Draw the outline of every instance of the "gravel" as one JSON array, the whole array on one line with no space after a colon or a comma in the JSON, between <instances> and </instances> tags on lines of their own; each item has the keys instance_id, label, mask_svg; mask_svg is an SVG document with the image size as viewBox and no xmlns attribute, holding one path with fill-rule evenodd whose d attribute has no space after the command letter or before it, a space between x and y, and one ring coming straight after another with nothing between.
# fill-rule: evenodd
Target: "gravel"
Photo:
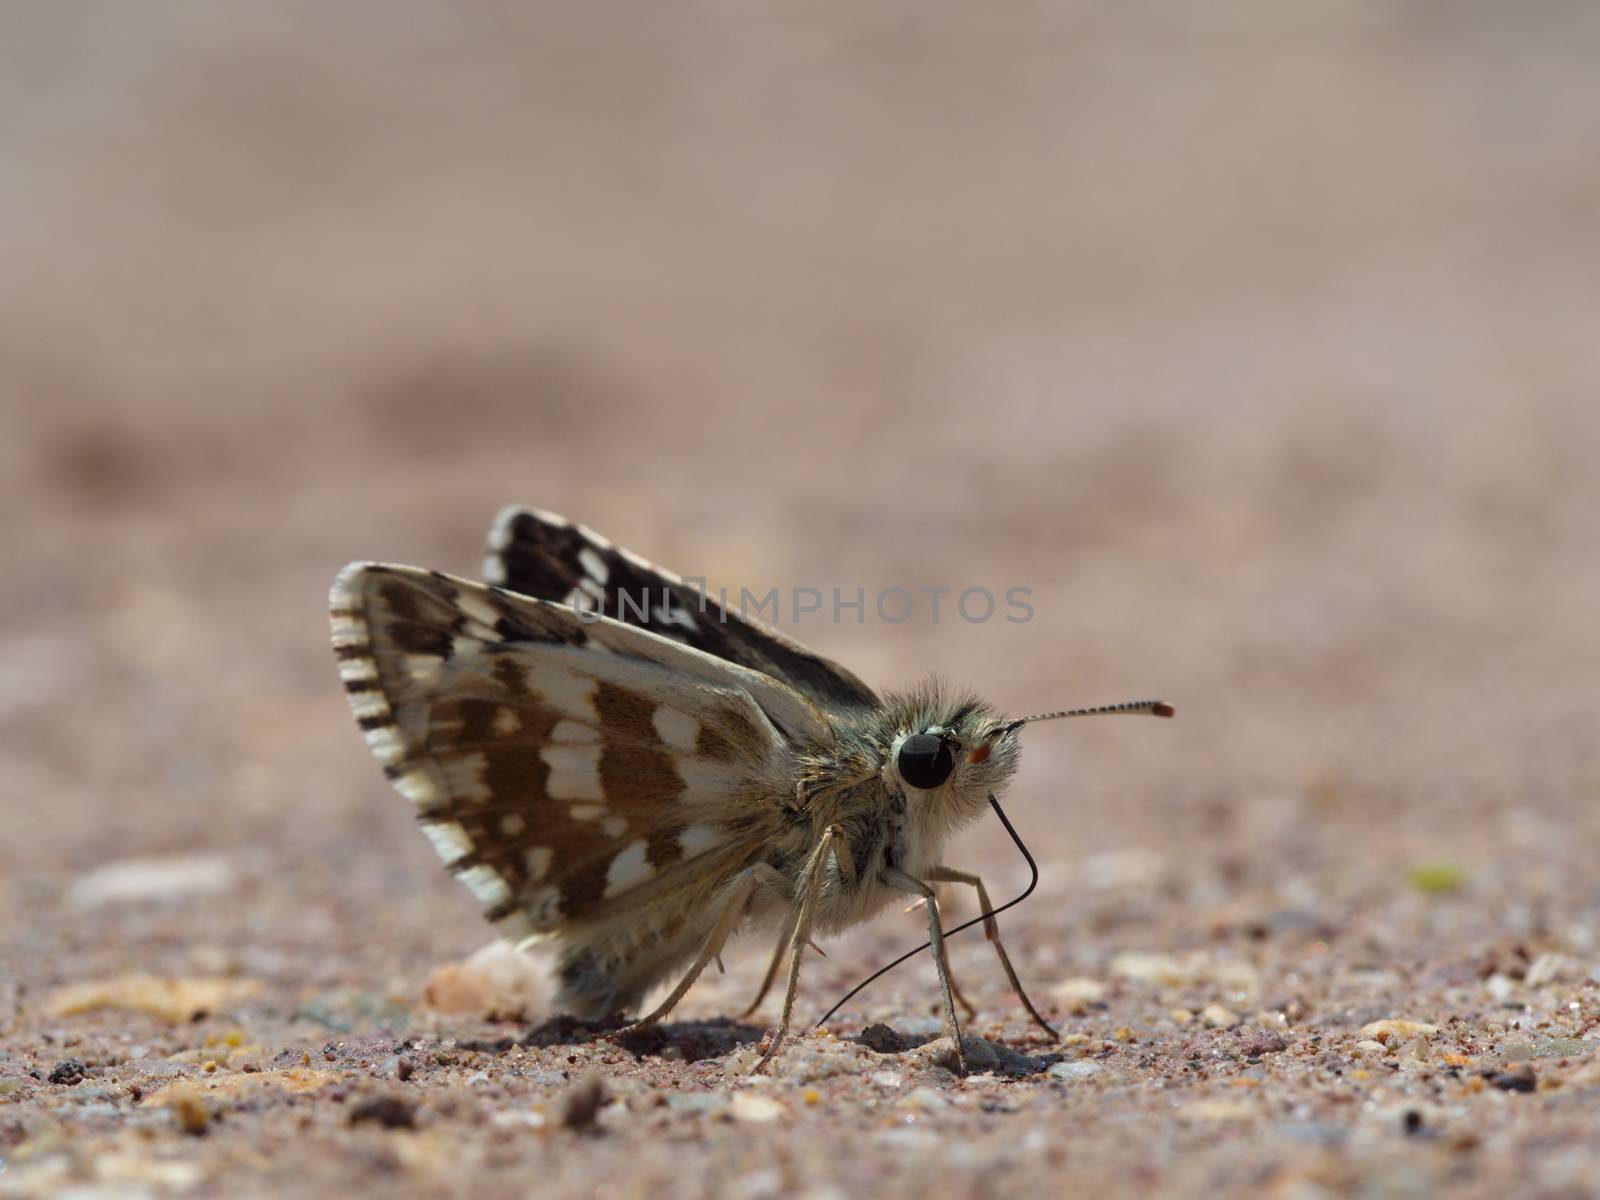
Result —
<instances>
[{"instance_id":1,"label":"gravel","mask_svg":"<svg viewBox=\"0 0 1600 1200\"><path fill-rule=\"evenodd\" d=\"M585 6L452 14L398 0L378 11L259 5L248 19L184 8L34 6L6 42L7 181L0 280L0 503L7 514L0 614L0 1198L86 1196L856 1197L1591 1195L1600 1176L1600 756L1600 471L1595 112L1600 96L1594 6L1442 7L1423 21L1379 1L1208 12L1067 4L1013 12L827 3L783 14L637 5L624 22ZM950 939L973 1073L956 1075L926 955L871 985L819 1030L810 1025L865 974L923 937L923 916L891 911L806 959L795 1035L766 1075L752 1076L777 1000L741 1020L771 947L739 941L661 1029L636 1037L551 1014L547 962L499 947L353 729L327 646L325 590L344 561L373 557L474 574L489 518L512 501L550 506L713 586L1028 587L1033 621L785 619L785 629L884 686L939 673L1018 713L1161 694L1176 721L1080 721L1033 728L1006 808L1040 866L1037 891L999 919L1007 949L1058 1041L1028 1022L978 928ZM949 864L982 872L997 902L1021 893L1029 871L990 820L951 841Z\"/></svg>"}]
</instances>

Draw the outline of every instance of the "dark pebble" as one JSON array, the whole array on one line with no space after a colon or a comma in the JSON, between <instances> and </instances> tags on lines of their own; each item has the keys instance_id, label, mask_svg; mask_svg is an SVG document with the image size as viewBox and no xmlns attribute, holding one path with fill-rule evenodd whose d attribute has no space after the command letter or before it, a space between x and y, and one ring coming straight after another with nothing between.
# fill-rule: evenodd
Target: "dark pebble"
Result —
<instances>
[{"instance_id":1,"label":"dark pebble","mask_svg":"<svg viewBox=\"0 0 1600 1200\"><path fill-rule=\"evenodd\" d=\"M87 1067L82 1061L74 1058L69 1058L58 1063L48 1077L48 1082L55 1084L64 1084L71 1085L80 1082L85 1078Z\"/></svg>"},{"instance_id":2,"label":"dark pebble","mask_svg":"<svg viewBox=\"0 0 1600 1200\"><path fill-rule=\"evenodd\" d=\"M395 1096L382 1095L367 1098L356 1105L349 1111L348 1122L352 1125L368 1122L374 1122L391 1129L410 1129L416 1127L415 1104Z\"/></svg>"},{"instance_id":3,"label":"dark pebble","mask_svg":"<svg viewBox=\"0 0 1600 1200\"><path fill-rule=\"evenodd\" d=\"M565 1127L580 1132L594 1132L597 1128L597 1119L606 1097L604 1082L599 1076L588 1076L570 1087L564 1100L562 1122Z\"/></svg>"},{"instance_id":4,"label":"dark pebble","mask_svg":"<svg viewBox=\"0 0 1600 1200\"><path fill-rule=\"evenodd\" d=\"M1537 1087L1537 1077L1531 1067L1525 1067L1497 1074L1491 1077L1490 1082L1497 1088L1501 1090L1524 1093L1533 1093Z\"/></svg>"},{"instance_id":5,"label":"dark pebble","mask_svg":"<svg viewBox=\"0 0 1600 1200\"><path fill-rule=\"evenodd\" d=\"M1288 1048L1288 1043L1280 1034L1272 1030L1250 1027L1241 1031L1239 1037L1241 1048L1247 1057L1257 1059L1266 1054L1281 1052Z\"/></svg>"},{"instance_id":6,"label":"dark pebble","mask_svg":"<svg viewBox=\"0 0 1600 1200\"><path fill-rule=\"evenodd\" d=\"M869 1049L880 1054L895 1054L903 1052L909 1047L905 1039L897 1030L883 1023L876 1023L864 1029L857 1040Z\"/></svg>"}]
</instances>

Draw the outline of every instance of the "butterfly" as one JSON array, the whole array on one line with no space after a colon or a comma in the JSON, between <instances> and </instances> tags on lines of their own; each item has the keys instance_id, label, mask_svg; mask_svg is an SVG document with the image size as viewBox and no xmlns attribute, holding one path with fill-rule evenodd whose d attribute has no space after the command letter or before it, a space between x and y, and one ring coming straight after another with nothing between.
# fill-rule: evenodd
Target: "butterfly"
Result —
<instances>
[{"instance_id":1,"label":"butterfly","mask_svg":"<svg viewBox=\"0 0 1600 1200\"><path fill-rule=\"evenodd\" d=\"M549 943L557 952L557 1008L582 1019L639 1011L647 995L676 976L675 987L622 1034L666 1017L733 935L749 926L777 931L776 947L750 1016L789 962L782 1013L757 1068L769 1062L790 1030L805 949L908 898L925 906L947 1030L960 1068L966 1065L935 889L940 885L971 886L1007 977L1035 1022L1054 1033L1027 998L1000 939L982 879L944 862L946 840L982 815L1018 770L1020 730L1031 721L1096 711L1173 713L1158 701L1008 720L975 695L934 684L881 696L855 675L590 530L547 511L512 506L493 521L482 584L422 568L357 562L340 571L330 596L333 645L350 706L369 747L451 872L473 892L493 926L520 947Z\"/></svg>"}]
</instances>

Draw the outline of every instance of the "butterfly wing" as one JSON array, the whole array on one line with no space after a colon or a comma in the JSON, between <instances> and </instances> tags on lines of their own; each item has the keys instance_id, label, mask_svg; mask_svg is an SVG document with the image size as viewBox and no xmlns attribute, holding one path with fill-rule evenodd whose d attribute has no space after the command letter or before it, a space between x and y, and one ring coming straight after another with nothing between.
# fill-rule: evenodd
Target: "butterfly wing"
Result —
<instances>
[{"instance_id":1,"label":"butterfly wing","mask_svg":"<svg viewBox=\"0 0 1600 1200\"><path fill-rule=\"evenodd\" d=\"M418 568L356 563L341 571L330 596L334 643L351 708L384 772L413 805L425 832L451 871L466 883L504 934L515 941L604 917L618 899L640 888L671 889L687 872L713 882L745 863L761 844L762 828L791 784L793 747L828 744L832 730L810 702L777 680L646 631L605 619L583 620L570 608Z\"/></svg>"},{"instance_id":2,"label":"butterfly wing","mask_svg":"<svg viewBox=\"0 0 1600 1200\"><path fill-rule=\"evenodd\" d=\"M683 579L617 546L583 526L544 510L512 506L499 513L490 531L483 575L489 582L523 594L601 612L732 663L778 678L828 712L880 704L872 689L845 668L809 650L762 623L722 607L716 599L685 583Z\"/></svg>"}]
</instances>

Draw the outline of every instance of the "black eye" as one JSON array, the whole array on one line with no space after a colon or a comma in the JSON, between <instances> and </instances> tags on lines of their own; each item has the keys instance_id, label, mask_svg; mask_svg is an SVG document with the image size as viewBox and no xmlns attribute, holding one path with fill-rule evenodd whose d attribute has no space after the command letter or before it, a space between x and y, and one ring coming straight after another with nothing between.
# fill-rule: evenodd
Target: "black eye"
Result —
<instances>
[{"instance_id":1,"label":"black eye","mask_svg":"<svg viewBox=\"0 0 1600 1200\"><path fill-rule=\"evenodd\" d=\"M921 790L928 790L938 787L948 779L955 766L954 751L950 743L933 734L919 733L906 737L900 747L897 759L897 770L906 783Z\"/></svg>"}]
</instances>

